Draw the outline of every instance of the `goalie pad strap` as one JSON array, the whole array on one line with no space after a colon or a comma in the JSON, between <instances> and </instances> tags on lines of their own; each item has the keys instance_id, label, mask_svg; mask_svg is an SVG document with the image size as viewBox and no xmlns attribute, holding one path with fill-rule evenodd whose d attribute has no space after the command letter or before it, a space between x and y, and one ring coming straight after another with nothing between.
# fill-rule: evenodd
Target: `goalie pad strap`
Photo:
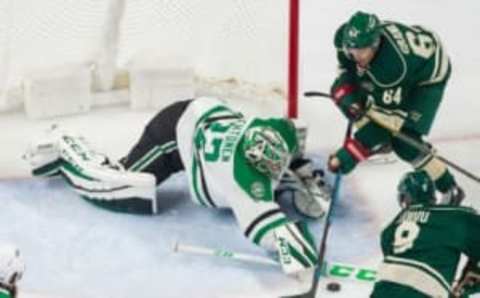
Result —
<instances>
[{"instance_id":1,"label":"goalie pad strap","mask_svg":"<svg viewBox=\"0 0 480 298\"><path fill-rule=\"evenodd\" d=\"M134 198L147 201L152 205L152 213L157 213L156 194L156 183L155 178L152 174L146 173L140 173L124 171L111 165L106 157L92 150L81 138L75 136L65 135L60 139L58 146L62 163L60 169L62 173L73 187L77 193L92 200L105 201L113 201L126 200Z\"/></svg>"}]
</instances>

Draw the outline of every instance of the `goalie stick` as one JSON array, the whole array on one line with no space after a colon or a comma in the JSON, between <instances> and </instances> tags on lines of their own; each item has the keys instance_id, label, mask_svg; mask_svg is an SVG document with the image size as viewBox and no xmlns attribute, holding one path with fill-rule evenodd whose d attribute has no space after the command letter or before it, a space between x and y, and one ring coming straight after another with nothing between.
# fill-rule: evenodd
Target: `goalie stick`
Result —
<instances>
[{"instance_id":1,"label":"goalie stick","mask_svg":"<svg viewBox=\"0 0 480 298\"><path fill-rule=\"evenodd\" d=\"M365 115L368 119L380 126L388 130L395 136L423 153L430 154L434 155L438 159L457 171L462 174L480 184L480 177L460 166L446 158L438 154L438 153L429 143L420 142L405 134L400 131L396 131L394 130L379 119L371 116L367 111ZM303 94L307 97L324 97L332 99L332 96L328 93L316 91L308 91Z\"/></svg>"},{"instance_id":2,"label":"goalie stick","mask_svg":"<svg viewBox=\"0 0 480 298\"><path fill-rule=\"evenodd\" d=\"M179 252L191 254L213 256L243 262L278 267L282 266L278 261L268 257L257 255L241 253L223 249L215 249L201 246L184 244L176 242L173 248L174 252ZM371 268L338 262L324 262L321 272L321 275L334 279L346 279L361 282L374 282L377 274L377 271Z\"/></svg>"}]
</instances>

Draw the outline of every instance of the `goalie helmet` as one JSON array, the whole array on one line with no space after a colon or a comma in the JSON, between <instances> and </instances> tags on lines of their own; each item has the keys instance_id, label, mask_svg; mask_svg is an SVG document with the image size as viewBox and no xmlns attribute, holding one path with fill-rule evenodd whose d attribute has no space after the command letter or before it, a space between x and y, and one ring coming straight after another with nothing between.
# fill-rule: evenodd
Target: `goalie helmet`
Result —
<instances>
[{"instance_id":1,"label":"goalie helmet","mask_svg":"<svg viewBox=\"0 0 480 298\"><path fill-rule=\"evenodd\" d=\"M398 191L398 198L400 206L403 208L407 207L413 204L436 204L435 193L435 189L433 181L425 171L413 171L405 174L400 181L397 189Z\"/></svg>"},{"instance_id":2,"label":"goalie helmet","mask_svg":"<svg viewBox=\"0 0 480 298\"><path fill-rule=\"evenodd\" d=\"M25 265L23 259L21 258L19 249L14 246L10 245L2 245L0 248L0 284L9 287L14 287L17 281L21 279L25 269Z\"/></svg>"},{"instance_id":3,"label":"goalie helmet","mask_svg":"<svg viewBox=\"0 0 480 298\"><path fill-rule=\"evenodd\" d=\"M343 43L346 48L353 48L357 49L371 47L377 47L380 40L380 20L376 15L358 11L351 17L344 28L343 35Z\"/></svg>"},{"instance_id":4,"label":"goalie helmet","mask_svg":"<svg viewBox=\"0 0 480 298\"><path fill-rule=\"evenodd\" d=\"M278 180L286 167L290 158L288 147L286 142L278 132L271 128L267 127L257 127L259 126L246 129L243 145L244 154L247 160L260 172L271 178Z\"/></svg>"}]
</instances>

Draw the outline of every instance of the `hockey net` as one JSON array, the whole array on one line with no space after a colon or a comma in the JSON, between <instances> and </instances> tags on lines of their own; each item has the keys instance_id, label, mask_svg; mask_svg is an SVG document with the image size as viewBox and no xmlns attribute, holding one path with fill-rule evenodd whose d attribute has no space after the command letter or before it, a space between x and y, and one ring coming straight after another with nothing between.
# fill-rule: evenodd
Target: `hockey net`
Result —
<instances>
[{"instance_id":1,"label":"hockey net","mask_svg":"<svg viewBox=\"0 0 480 298\"><path fill-rule=\"evenodd\" d=\"M30 96L26 90L26 83L32 74L38 77L60 73L67 68L69 73L77 69L87 69L91 78L92 92L128 89L131 85L131 70L142 60L144 65L157 65L192 69L195 95L231 96L249 99L262 99L279 98L296 97L296 53L289 50L297 48L293 31L298 30L292 22L298 22L291 13L298 0L265 0L261 1L247 0L137 0L77 1L53 0L46 1L28 0L2 0L0 6L0 112L22 109L26 98ZM128 97L119 101L129 101Z\"/></svg>"}]
</instances>

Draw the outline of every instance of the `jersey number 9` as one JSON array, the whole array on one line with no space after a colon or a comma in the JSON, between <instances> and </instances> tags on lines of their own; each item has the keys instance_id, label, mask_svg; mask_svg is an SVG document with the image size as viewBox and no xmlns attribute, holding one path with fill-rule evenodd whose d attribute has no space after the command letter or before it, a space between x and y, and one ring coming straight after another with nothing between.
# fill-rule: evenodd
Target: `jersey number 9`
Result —
<instances>
[{"instance_id":1,"label":"jersey number 9","mask_svg":"<svg viewBox=\"0 0 480 298\"><path fill-rule=\"evenodd\" d=\"M418 236L420 231L420 228L415 222L405 221L399 225L395 231L393 248L393 252L396 254L404 253L406 251L412 248L414 244L414 242Z\"/></svg>"}]
</instances>

